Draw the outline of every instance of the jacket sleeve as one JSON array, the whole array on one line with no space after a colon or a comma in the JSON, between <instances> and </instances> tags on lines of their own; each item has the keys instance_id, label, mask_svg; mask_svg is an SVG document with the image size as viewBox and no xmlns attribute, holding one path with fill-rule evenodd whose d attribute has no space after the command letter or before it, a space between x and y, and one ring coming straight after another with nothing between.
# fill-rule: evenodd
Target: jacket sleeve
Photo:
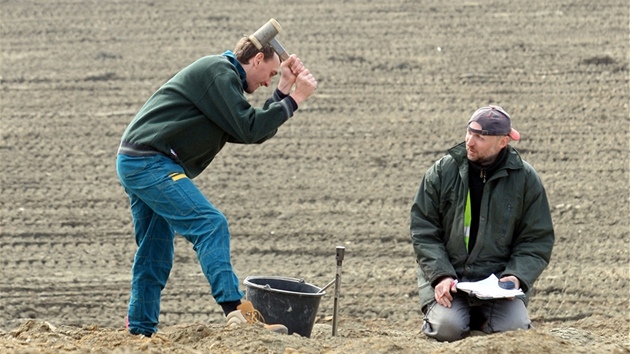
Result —
<instances>
[{"instance_id":1,"label":"jacket sleeve","mask_svg":"<svg viewBox=\"0 0 630 354\"><path fill-rule=\"evenodd\" d=\"M441 175L441 159L427 171L422 180L411 208L410 227L412 241L418 264L426 279L433 287L443 276L457 277L454 268L451 264L446 249L445 233L440 210L442 204Z\"/></svg>"},{"instance_id":2,"label":"jacket sleeve","mask_svg":"<svg viewBox=\"0 0 630 354\"><path fill-rule=\"evenodd\" d=\"M195 62L180 72L168 83L169 88L180 94L194 104L194 108L231 137L231 141L249 144L259 142L274 135L276 130L293 115L294 110L289 98L272 100L263 107L253 107L245 96L239 76L232 65L226 61L216 61L211 57L205 57Z\"/></svg>"},{"instance_id":3,"label":"jacket sleeve","mask_svg":"<svg viewBox=\"0 0 630 354\"><path fill-rule=\"evenodd\" d=\"M200 101L198 106L202 112L231 136L233 141L247 144L256 143L275 134L276 130L280 126L293 115L293 110L288 99L274 102L263 108L255 108L249 103L240 89L240 83L234 73L225 73L217 76L208 89L206 99Z\"/></svg>"},{"instance_id":4,"label":"jacket sleeve","mask_svg":"<svg viewBox=\"0 0 630 354\"><path fill-rule=\"evenodd\" d=\"M523 213L516 230L517 234L512 246L512 254L503 275L513 275L520 279L523 291L527 292L549 263L555 238L549 205L545 190L539 177L530 165L526 165L526 185L523 197Z\"/></svg>"},{"instance_id":5,"label":"jacket sleeve","mask_svg":"<svg viewBox=\"0 0 630 354\"><path fill-rule=\"evenodd\" d=\"M277 89L275 89L273 96L266 100L263 106L263 110L269 109L270 105L274 103L278 103L285 104L290 103L290 109L285 109L288 116L292 116L295 110L297 110L297 105L294 100ZM258 140L252 143L258 144L262 143L267 140L273 137L277 133L277 129L274 129L272 132L264 136ZM247 143L231 135L227 142L234 143L238 143L242 144Z\"/></svg>"}]
</instances>

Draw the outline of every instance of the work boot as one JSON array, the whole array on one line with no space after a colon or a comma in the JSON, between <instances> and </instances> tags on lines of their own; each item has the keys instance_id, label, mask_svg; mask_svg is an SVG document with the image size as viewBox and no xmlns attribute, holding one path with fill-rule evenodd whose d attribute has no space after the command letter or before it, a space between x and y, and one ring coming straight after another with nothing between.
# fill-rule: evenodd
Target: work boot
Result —
<instances>
[{"instance_id":1,"label":"work boot","mask_svg":"<svg viewBox=\"0 0 630 354\"><path fill-rule=\"evenodd\" d=\"M227 326L232 326L246 324L260 323L264 325L264 328L273 332L283 334L288 334L288 328L281 324L265 324L264 319L260 312L254 308L250 301L245 301L241 303L241 305L237 306L237 310L230 312L227 316Z\"/></svg>"}]
</instances>

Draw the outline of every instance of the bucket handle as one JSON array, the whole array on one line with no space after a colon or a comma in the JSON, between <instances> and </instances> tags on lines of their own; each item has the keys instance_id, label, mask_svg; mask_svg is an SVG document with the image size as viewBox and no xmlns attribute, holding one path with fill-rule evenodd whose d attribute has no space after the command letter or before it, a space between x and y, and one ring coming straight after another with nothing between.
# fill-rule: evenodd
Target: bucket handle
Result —
<instances>
[{"instance_id":1,"label":"bucket handle","mask_svg":"<svg viewBox=\"0 0 630 354\"><path fill-rule=\"evenodd\" d=\"M333 284L335 283L336 279L334 279L328 283L322 288L318 291L318 293L322 293L323 292L329 287Z\"/></svg>"}]
</instances>

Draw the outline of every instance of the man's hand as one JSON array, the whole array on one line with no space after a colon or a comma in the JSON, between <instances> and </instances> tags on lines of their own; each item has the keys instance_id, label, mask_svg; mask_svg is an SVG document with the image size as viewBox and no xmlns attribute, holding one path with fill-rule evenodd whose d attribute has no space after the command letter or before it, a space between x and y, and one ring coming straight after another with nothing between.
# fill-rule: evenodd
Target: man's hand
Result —
<instances>
[{"instance_id":1,"label":"man's hand","mask_svg":"<svg viewBox=\"0 0 630 354\"><path fill-rule=\"evenodd\" d=\"M518 278L514 276L510 275L511 276L504 276L499 279L499 282L503 282L501 283L508 282L513 282L514 286L513 289L520 289L520 282ZM509 298L506 299L512 300L515 298L513 297L511 297Z\"/></svg>"},{"instance_id":2,"label":"man's hand","mask_svg":"<svg viewBox=\"0 0 630 354\"><path fill-rule=\"evenodd\" d=\"M450 308L453 300L453 297L451 293L456 293L457 291L456 287L456 283L454 279L450 277L445 277L436 285L434 295L437 303L445 307Z\"/></svg>"},{"instance_id":3,"label":"man's hand","mask_svg":"<svg viewBox=\"0 0 630 354\"><path fill-rule=\"evenodd\" d=\"M280 66L281 74L280 80L278 85L278 89L285 94L289 94L292 86L295 84L297 77L305 68L303 64L299 58L295 54L291 54L288 59L282 62Z\"/></svg>"},{"instance_id":4,"label":"man's hand","mask_svg":"<svg viewBox=\"0 0 630 354\"><path fill-rule=\"evenodd\" d=\"M309 71L308 69L304 68L298 75L296 79L296 87L293 93L289 94L295 101L298 105L312 95L317 86L317 82L314 77Z\"/></svg>"}]
</instances>

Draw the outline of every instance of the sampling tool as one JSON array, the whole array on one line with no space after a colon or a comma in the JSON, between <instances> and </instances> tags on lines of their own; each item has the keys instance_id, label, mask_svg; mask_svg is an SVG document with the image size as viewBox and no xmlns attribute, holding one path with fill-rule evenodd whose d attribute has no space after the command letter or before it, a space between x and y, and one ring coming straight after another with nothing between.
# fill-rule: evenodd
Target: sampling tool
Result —
<instances>
[{"instance_id":1,"label":"sampling tool","mask_svg":"<svg viewBox=\"0 0 630 354\"><path fill-rule=\"evenodd\" d=\"M319 290L319 294L329 287L334 283L335 285L334 297L333 314L332 336L336 336L338 327L338 315L339 299L341 283L342 263L344 259L345 251L345 247L341 246L337 246L336 249L336 274L335 278Z\"/></svg>"},{"instance_id":2,"label":"sampling tool","mask_svg":"<svg viewBox=\"0 0 630 354\"><path fill-rule=\"evenodd\" d=\"M338 320L338 307L340 290L341 282L341 277L342 263L344 259L345 247L341 246L336 246L336 261L337 265L336 270L335 285L334 298L333 321L332 332L332 336L337 336Z\"/></svg>"}]
</instances>

